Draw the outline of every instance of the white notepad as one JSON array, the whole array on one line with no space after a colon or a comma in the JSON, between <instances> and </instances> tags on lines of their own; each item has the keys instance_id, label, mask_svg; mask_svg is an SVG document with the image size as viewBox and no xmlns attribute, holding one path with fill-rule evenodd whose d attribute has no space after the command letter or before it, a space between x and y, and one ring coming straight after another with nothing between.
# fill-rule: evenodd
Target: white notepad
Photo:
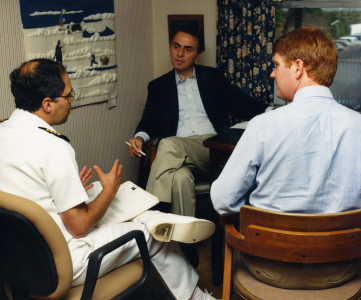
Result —
<instances>
[{"instance_id":1,"label":"white notepad","mask_svg":"<svg viewBox=\"0 0 361 300\"><path fill-rule=\"evenodd\" d=\"M155 205L159 202L158 198L151 194L145 191L133 183L128 181L120 185L120 186L118 191L114 199L111 203L108 209L98 225L111 224L124 222L132 219ZM89 199L86 203L88 204L95 200L100 193L104 189L99 181L95 181L93 187L87 191Z\"/></svg>"}]
</instances>

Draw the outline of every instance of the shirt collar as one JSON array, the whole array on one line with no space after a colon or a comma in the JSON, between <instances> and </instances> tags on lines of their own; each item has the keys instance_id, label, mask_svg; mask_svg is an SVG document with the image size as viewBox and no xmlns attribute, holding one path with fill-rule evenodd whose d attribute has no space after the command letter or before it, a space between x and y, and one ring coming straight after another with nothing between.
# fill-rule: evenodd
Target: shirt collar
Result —
<instances>
[{"instance_id":1,"label":"shirt collar","mask_svg":"<svg viewBox=\"0 0 361 300\"><path fill-rule=\"evenodd\" d=\"M15 123L24 123L32 127L44 127L49 129L53 131L56 131L46 122L42 119L36 115L27 111L20 109L16 109L12 114L9 120L10 121L11 120L15 121Z\"/></svg>"},{"instance_id":2,"label":"shirt collar","mask_svg":"<svg viewBox=\"0 0 361 300\"><path fill-rule=\"evenodd\" d=\"M295 93L294 97L293 102L296 102L301 100L305 98L315 97L319 97L320 96L325 98L329 98L333 100L334 100L333 96L329 88L325 86L317 85L313 85L315 86L309 86L302 88Z\"/></svg>"},{"instance_id":3,"label":"shirt collar","mask_svg":"<svg viewBox=\"0 0 361 300\"><path fill-rule=\"evenodd\" d=\"M180 83L185 81L186 80L182 80L178 74L176 70L175 71L175 75L176 85L178 85ZM196 78L194 79L198 78L196 76L196 71L194 65L193 67L193 75L192 75L187 78Z\"/></svg>"}]
</instances>

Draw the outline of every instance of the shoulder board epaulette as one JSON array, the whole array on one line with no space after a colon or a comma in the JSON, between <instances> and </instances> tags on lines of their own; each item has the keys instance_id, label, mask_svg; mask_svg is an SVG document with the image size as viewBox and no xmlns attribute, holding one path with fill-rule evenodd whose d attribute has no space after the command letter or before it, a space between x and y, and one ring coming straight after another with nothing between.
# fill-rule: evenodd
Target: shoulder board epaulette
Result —
<instances>
[{"instance_id":1,"label":"shoulder board epaulette","mask_svg":"<svg viewBox=\"0 0 361 300\"><path fill-rule=\"evenodd\" d=\"M70 142L70 141L66 136L59 133L51 130L47 128L42 127L38 127L38 128L43 130L60 138L68 142Z\"/></svg>"},{"instance_id":2,"label":"shoulder board epaulette","mask_svg":"<svg viewBox=\"0 0 361 300\"><path fill-rule=\"evenodd\" d=\"M0 123L4 122L5 121L9 119L0 119Z\"/></svg>"}]
</instances>

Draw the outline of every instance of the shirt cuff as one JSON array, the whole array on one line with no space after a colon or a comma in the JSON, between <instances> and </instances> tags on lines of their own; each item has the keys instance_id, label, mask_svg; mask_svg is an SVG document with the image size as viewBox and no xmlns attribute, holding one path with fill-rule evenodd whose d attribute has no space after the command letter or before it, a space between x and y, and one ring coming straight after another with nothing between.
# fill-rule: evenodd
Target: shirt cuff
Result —
<instances>
[{"instance_id":1,"label":"shirt cuff","mask_svg":"<svg viewBox=\"0 0 361 300\"><path fill-rule=\"evenodd\" d=\"M272 106L270 106L266 108L265 112L268 112L274 109L274 107Z\"/></svg>"},{"instance_id":2,"label":"shirt cuff","mask_svg":"<svg viewBox=\"0 0 361 300\"><path fill-rule=\"evenodd\" d=\"M144 141L144 143L145 143L150 140L150 139L149 135L145 132L139 132L135 134L134 137L134 138L138 136L142 137Z\"/></svg>"}]
</instances>

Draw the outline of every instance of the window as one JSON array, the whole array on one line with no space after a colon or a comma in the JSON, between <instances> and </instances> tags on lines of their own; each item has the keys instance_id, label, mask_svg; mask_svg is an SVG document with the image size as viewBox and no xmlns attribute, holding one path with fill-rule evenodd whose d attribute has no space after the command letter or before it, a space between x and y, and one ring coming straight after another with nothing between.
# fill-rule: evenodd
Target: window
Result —
<instances>
[{"instance_id":1,"label":"window","mask_svg":"<svg viewBox=\"0 0 361 300\"><path fill-rule=\"evenodd\" d=\"M340 103L354 110L361 110L361 1L347 0L342 1L328 0L301 1L276 0L275 4L276 10L275 39L291 31L296 28L308 26L321 29L325 35L333 39L339 53L338 69L332 85L330 88L335 99ZM275 97L275 103L281 101Z\"/></svg>"}]
</instances>

